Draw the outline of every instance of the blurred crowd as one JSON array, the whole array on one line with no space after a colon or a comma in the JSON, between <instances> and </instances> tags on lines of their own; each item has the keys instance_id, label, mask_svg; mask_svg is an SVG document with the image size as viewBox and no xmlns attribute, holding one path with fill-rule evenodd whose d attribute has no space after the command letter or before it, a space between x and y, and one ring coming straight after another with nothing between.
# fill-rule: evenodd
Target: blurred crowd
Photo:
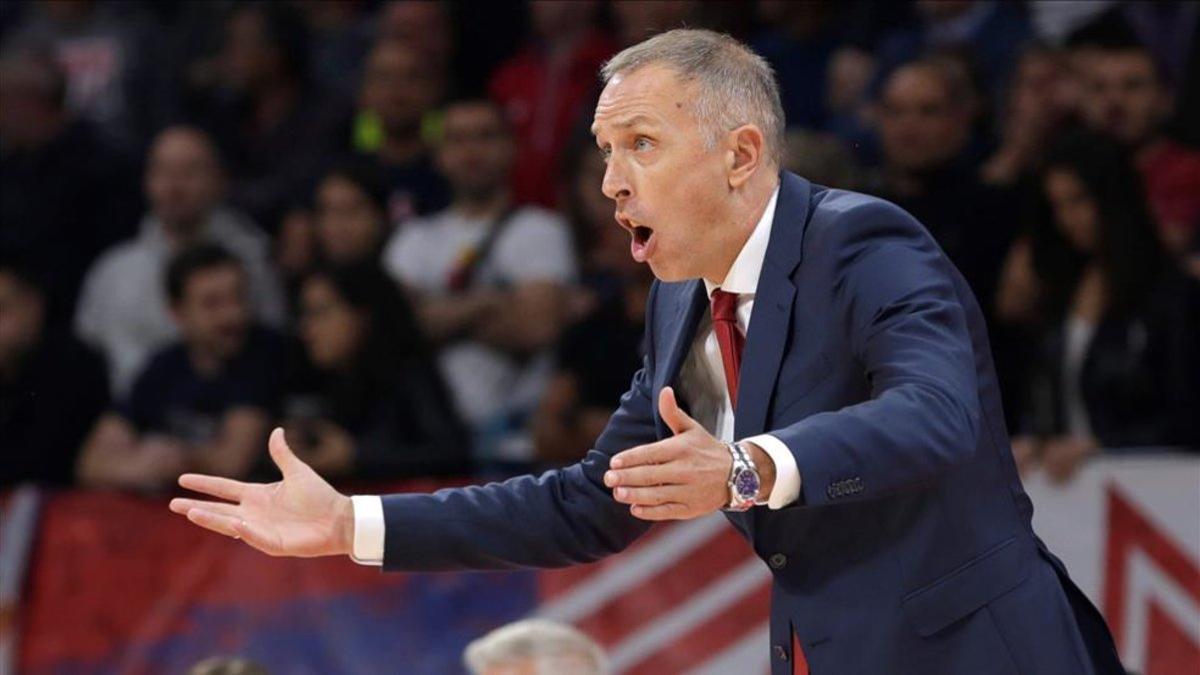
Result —
<instances>
[{"instance_id":1,"label":"blurred crowd","mask_svg":"<svg viewBox=\"0 0 1200 675\"><path fill-rule=\"evenodd\" d=\"M605 165L588 132L601 63L622 48L673 26L707 27L736 35L764 55L777 71L789 130L785 167L821 184L876 194L896 202L925 224L974 289L989 322L1015 454L1021 466L1063 480L1095 452L1200 444L1200 45L1196 2L690 2L450 2L345 0L141 2L5 1L0 12L0 484L25 481L149 491L165 489L184 471L270 479L264 438L278 423L299 455L333 479L496 474L574 461L588 451L639 364L649 269L635 263L600 185Z\"/></svg>"}]
</instances>

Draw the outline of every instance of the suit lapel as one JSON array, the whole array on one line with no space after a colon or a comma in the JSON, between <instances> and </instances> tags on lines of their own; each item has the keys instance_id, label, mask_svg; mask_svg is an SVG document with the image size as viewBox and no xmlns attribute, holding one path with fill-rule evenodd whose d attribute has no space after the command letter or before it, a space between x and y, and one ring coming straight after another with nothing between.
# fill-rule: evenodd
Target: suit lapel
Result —
<instances>
[{"instance_id":1,"label":"suit lapel","mask_svg":"<svg viewBox=\"0 0 1200 675\"><path fill-rule=\"evenodd\" d=\"M676 392L682 408L688 410L684 394L676 385L683 364L690 351L699 321L707 307L703 282L698 279L681 283L680 289L675 298L674 318L671 323L671 331L667 339L666 358L664 366L656 372L653 391L655 397L653 402L657 412L657 395L664 386L676 386ZM663 424L659 418L659 425Z\"/></svg>"}]
</instances>

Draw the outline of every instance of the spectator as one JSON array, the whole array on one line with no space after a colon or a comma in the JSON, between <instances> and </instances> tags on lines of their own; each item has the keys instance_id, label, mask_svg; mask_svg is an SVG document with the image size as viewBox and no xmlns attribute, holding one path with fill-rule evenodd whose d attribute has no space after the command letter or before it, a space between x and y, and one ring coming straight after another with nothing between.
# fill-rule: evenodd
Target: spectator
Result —
<instances>
[{"instance_id":1,"label":"spectator","mask_svg":"<svg viewBox=\"0 0 1200 675\"><path fill-rule=\"evenodd\" d=\"M271 232L275 232L289 207L303 199L328 158L344 150L347 131L348 105L316 89L311 83L307 28L294 8L284 2L238 5L228 20L218 66L218 82L214 90L199 93L191 108L200 125L211 132L228 164L231 177L230 201Z\"/></svg>"},{"instance_id":2,"label":"spectator","mask_svg":"<svg viewBox=\"0 0 1200 675\"><path fill-rule=\"evenodd\" d=\"M436 73L423 63L419 52L401 42L386 40L377 43L367 58L363 74L359 104L367 115L359 117L356 147L374 154L383 180L388 189L388 220L395 225L419 215L427 215L444 209L449 204L449 188L433 166L422 131L423 121L441 96L443 85Z\"/></svg>"},{"instance_id":3,"label":"spectator","mask_svg":"<svg viewBox=\"0 0 1200 675\"><path fill-rule=\"evenodd\" d=\"M582 293L576 295L574 313L580 316L565 331L557 347L556 368L538 408L533 424L537 458L548 463L565 463L578 460L599 435L642 361L645 303L653 277L648 267L638 263L629 254L629 236L614 220L614 203L599 190L607 167L589 134L579 135L566 154L566 200L582 254L583 274Z\"/></svg>"},{"instance_id":4,"label":"spectator","mask_svg":"<svg viewBox=\"0 0 1200 675\"><path fill-rule=\"evenodd\" d=\"M503 626L470 643L464 653L464 662L472 675L530 675L542 673L558 673L574 675L604 675L609 672L603 650L590 638L573 627L540 619L528 619Z\"/></svg>"},{"instance_id":5,"label":"spectator","mask_svg":"<svg viewBox=\"0 0 1200 675\"><path fill-rule=\"evenodd\" d=\"M1040 155L1051 139L1061 133L1069 122L1073 121L1078 107L1077 92L1071 81L1064 54L1059 51L1035 45L1022 53L1009 87L1006 101L1002 108L1000 129L1001 137L1000 145L982 167L982 174L986 182L997 187L1012 187L1035 172L1040 162Z\"/></svg>"},{"instance_id":6,"label":"spectator","mask_svg":"<svg viewBox=\"0 0 1200 675\"><path fill-rule=\"evenodd\" d=\"M622 48L627 47L667 30L695 24L693 20L699 3L694 0L663 0L655 2L613 2L608 5L613 17L618 45Z\"/></svg>"},{"instance_id":7,"label":"spectator","mask_svg":"<svg viewBox=\"0 0 1200 675\"><path fill-rule=\"evenodd\" d=\"M994 101L1001 100L1021 47L1029 37L1031 30L1023 6L1018 3L977 0L919 0L915 3L918 20L916 24L900 27L884 35L876 52L880 65L877 84L890 78L892 70L912 60L936 52L962 50L973 65L981 69L985 98Z\"/></svg>"},{"instance_id":8,"label":"spectator","mask_svg":"<svg viewBox=\"0 0 1200 675\"><path fill-rule=\"evenodd\" d=\"M1166 263L1145 204L1140 182L1125 150L1101 137L1080 136L1068 138L1048 156L1040 178L1039 219L1029 241L1015 248L1013 255L1030 267L1010 266L1020 276L1003 287L1009 298L1002 298L1003 316L1010 320L1023 319L1036 327L1038 351L1024 428L1030 435L1016 440L1017 451L1026 463L1040 460L1052 477L1061 481L1071 476L1081 460L1101 449L1134 446L1194 445L1198 442L1195 418L1200 370L1196 363L1197 327L1196 284Z\"/></svg>"},{"instance_id":9,"label":"spectator","mask_svg":"<svg viewBox=\"0 0 1200 675\"><path fill-rule=\"evenodd\" d=\"M964 92L965 84L937 60L922 60L897 68L886 82L878 110L883 163L877 191L909 211L927 227L970 284L988 317L1002 254L1010 243L1013 215L1006 195L982 183L968 153L971 142L971 114L965 103L970 97Z\"/></svg>"},{"instance_id":10,"label":"spectator","mask_svg":"<svg viewBox=\"0 0 1200 675\"><path fill-rule=\"evenodd\" d=\"M123 395L149 354L178 335L176 323L172 319L161 280L171 255L197 242L217 242L241 258L249 278L251 298L256 317L272 325L281 325L284 312L282 294L270 263L269 240L242 214L222 205L224 178L214 147L202 132L187 127L171 127L160 134L150 150L144 186L151 211L142 219L140 235L107 251L88 273L75 323L77 334L107 356L114 394Z\"/></svg>"},{"instance_id":11,"label":"spectator","mask_svg":"<svg viewBox=\"0 0 1200 675\"><path fill-rule=\"evenodd\" d=\"M65 108L66 84L62 71L50 60L31 52L17 51L0 58L0 242L0 249L44 273L48 321L56 326L69 325L85 269L103 249L132 233L137 211L136 175L129 164L101 140L90 123L77 119Z\"/></svg>"},{"instance_id":12,"label":"spectator","mask_svg":"<svg viewBox=\"0 0 1200 675\"><path fill-rule=\"evenodd\" d=\"M1085 82L1082 106L1083 120L1091 130L1114 138L1132 149L1158 229L1159 236L1166 250L1174 256L1183 255L1197 244L1197 227L1200 222L1200 153L1175 142L1164 133L1164 127L1173 112L1173 98L1169 87L1148 49L1133 40L1093 44L1085 61Z\"/></svg>"},{"instance_id":13,"label":"spectator","mask_svg":"<svg viewBox=\"0 0 1200 675\"><path fill-rule=\"evenodd\" d=\"M292 216L300 220L289 225L289 229L304 229L290 233L289 244L281 254L281 264L291 277L303 276L314 264L330 263L337 265L366 263L378 264L381 249L391 229L386 217L386 190L373 169L361 163L347 163L327 171L317 186L313 213L311 218L306 214Z\"/></svg>"},{"instance_id":14,"label":"spectator","mask_svg":"<svg viewBox=\"0 0 1200 675\"><path fill-rule=\"evenodd\" d=\"M307 276L300 288L300 329L305 349L305 360L284 406L288 439L295 451L322 475L376 477L427 475L463 475L469 471L470 442L412 311L395 283L372 262L347 267L323 268Z\"/></svg>"},{"instance_id":15,"label":"spectator","mask_svg":"<svg viewBox=\"0 0 1200 675\"><path fill-rule=\"evenodd\" d=\"M514 139L498 106L486 100L463 100L446 107L442 138L437 150L438 164L453 187L455 197L450 209L401 229L386 246L384 257L386 269L413 291L425 331L442 350L441 365L462 415L482 439L475 447L482 457L529 460L532 444L522 431L524 420L540 398L549 370L549 350L556 342L565 319L564 293L576 273L570 238L564 223L554 214L536 207L515 207L508 186L513 163Z\"/></svg>"},{"instance_id":16,"label":"spectator","mask_svg":"<svg viewBox=\"0 0 1200 675\"><path fill-rule=\"evenodd\" d=\"M370 47L370 37L374 27L372 18L363 2L329 2L322 0L302 0L296 3L303 15L310 35L312 72L314 82L320 91L329 92L347 100L352 99L362 61Z\"/></svg>"},{"instance_id":17,"label":"spectator","mask_svg":"<svg viewBox=\"0 0 1200 675\"><path fill-rule=\"evenodd\" d=\"M767 29L753 43L754 49L773 65L781 90L781 99L788 128L801 127L812 130L824 129L826 122L825 94L830 62L840 41L831 2L783 2L775 0L758 3L758 11Z\"/></svg>"},{"instance_id":18,"label":"spectator","mask_svg":"<svg viewBox=\"0 0 1200 675\"><path fill-rule=\"evenodd\" d=\"M1 260L0 265L0 435L5 449L0 454L0 488L10 487L24 480L68 486L73 480L73 468L81 443L97 417L107 406L107 384L102 360L64 331L53 331L47 325L45 295L34 273L14 260Z\"/></svg>"},{"instance_id":19,"label":"spectator","mask_svg":"<svg viewBox=\"0 0 1200 675\"><path fill-rule=\"evenodd\" d=\"M182 338L156 354L138 377L131 392L115 410L102 416L86 443L77 468L79 482L88 486L152 490L170 486L181 473L191 470L237 478L246 477L261 454L278 400L282 357L282 340L278 335L253 323L248 303L246 274L237 258L216 245L199 245L182 252L171 261L165 280L173 314Z\"/></svg>"},{"instance_id":20,"label":"spectator","mask_svg":"<svg viewBox=\"0 0 1200 675\"><path fill-rule=\"evenodd\" d=\"M391 0L380 9L378 20L378 35L381 40L395 40L415 50L424 66L439 73L439 78L443 79L449 75L455 54L455 38L447 6L439 0Z\"/></svg>"},{"instance_id":21,"label":"spectator","mask_svg":"<svg viewBox=\"0 0 1200 675\"><path fill-rule=\"evenodd\" d=\"M614 52L614 43L594 26L596 2L586 1L566 3L543 0L534 0L530 5L534 38L527 47L497 68L490 85L491 96L500 102L514 126L518 152L512 175L513 198L517 202L553 207L557 200L557 184L554 173L560 162L560 155L589 97L597 95L599 66Z\"/></svg>"}]
</instances>

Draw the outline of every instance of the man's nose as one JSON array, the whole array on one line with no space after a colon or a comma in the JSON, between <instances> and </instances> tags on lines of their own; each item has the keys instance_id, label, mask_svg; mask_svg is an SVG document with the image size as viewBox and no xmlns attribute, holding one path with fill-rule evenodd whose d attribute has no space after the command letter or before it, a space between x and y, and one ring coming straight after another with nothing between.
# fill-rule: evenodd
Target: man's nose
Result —
<instances>
[{"instance_id":1,"label":"man's nose","mask_svg":"<svg viewBox=\"0 0 1200 675\"><path fill-rule=\"evenodd\" d=\"M632 194L631 187L625 177L624 172L620 170L618 164L615 160L611 160L607 166L602 183L602 191L606 197L618 202L629 198Z\"/></svg>"}]
</instances>

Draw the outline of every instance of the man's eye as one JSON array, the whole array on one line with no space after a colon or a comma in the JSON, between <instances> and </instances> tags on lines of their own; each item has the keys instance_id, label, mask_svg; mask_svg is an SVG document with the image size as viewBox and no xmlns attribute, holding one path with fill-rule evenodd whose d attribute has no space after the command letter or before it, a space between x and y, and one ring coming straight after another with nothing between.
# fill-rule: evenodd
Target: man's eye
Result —
<instances>
[{"instance_id":1,"label":"man's eye","mask_svg":"<svg viewBox=\"0 0 1200 675\"><path fill-rule=\"evenodd\" d=\"M646 150L650 148L652 144L651 144L650 140L644 137L639 137L635 142L634 146L635 150Z\"/></svg>"},{"instance_id":2,"label":"man's eye","mask_svg":"<svg viewBox=\"0 0 1200 675\"><path fill-rule=\"evenodd\" d=\"M606 162L608 161L611 155L611 148L607 147L599 148L599 152L603 160Z\"/></svg>"}]
</instances>

